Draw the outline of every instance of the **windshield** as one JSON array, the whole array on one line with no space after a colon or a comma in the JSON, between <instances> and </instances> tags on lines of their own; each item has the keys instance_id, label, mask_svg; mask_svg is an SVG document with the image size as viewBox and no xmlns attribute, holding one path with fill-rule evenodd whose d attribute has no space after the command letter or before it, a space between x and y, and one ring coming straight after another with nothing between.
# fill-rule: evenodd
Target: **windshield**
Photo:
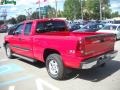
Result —
<instances>
[{"instance_id":1,"label":"windshield","mask_svg":"<svg viewBox=\"0 0 120 90\"><path fill-rule=\"evenodd\" d=\"M65 31L66 29L66 25L64 21L54 21L50 20L52 21L40 22L38 22L36 30L37 29L39 29L40 31L44 31L42 30L47 31Z\"/></svg>"},{"instance_id":2,"label":"windshield","mask_svg":"<svg viewBox=\"0 0 120 90\"><path fill-rule=\"evenodd\" d=\"M106 25L106 26L101 29L103 30L116 30L117 26L113 25Z\"/></svg>"}]
</instances>

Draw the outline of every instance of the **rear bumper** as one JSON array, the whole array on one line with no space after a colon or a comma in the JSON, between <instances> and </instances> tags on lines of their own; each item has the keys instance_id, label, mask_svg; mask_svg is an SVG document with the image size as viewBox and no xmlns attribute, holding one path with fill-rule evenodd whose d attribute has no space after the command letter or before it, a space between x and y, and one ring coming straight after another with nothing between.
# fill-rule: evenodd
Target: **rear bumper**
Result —
<instances>
[{"instance_id":1,"label":"rear bumper","mask_svg":"<svg viewBox=\"0 0 120 90\"><path fill-rule=\"evenodd\" d=\"M93 67L96 67L104 63L109 61L117 55L117 51L114 51L107 53L94 58L89 58L91 59L85 60L85 61L80 63L80 69L89 69Z\"/></svg>"}]
</instances>

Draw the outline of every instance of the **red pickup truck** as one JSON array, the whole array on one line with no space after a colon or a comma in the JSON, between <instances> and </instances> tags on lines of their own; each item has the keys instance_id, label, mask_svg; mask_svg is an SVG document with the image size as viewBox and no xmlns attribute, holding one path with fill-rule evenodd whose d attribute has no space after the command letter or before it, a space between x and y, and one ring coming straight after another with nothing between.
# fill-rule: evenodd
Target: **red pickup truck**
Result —
<instances>
[{"instance_id":1,"label":"red pickup truck","mask_svg":"<svg viewBox=\"0 0 120 90\"><path fill-rule=\"evenodd\" d=\"M69 31L66 24L64 20L56 19L39 19L35 20L25 21L19 24L9 33L8 34L5 38L5 40L4 44L8 58L12 58L14 56L20 57L30 61L40 61L45 63L48 73L52 78L57 79L63 79L63 78L66 74L66 68L83 69L87 69L98 66L104 64L115 56L117 52L114 49L115 39L115 35L113 34L92 33L82 32L69 32Z\"/></svg>"}]
</instances>

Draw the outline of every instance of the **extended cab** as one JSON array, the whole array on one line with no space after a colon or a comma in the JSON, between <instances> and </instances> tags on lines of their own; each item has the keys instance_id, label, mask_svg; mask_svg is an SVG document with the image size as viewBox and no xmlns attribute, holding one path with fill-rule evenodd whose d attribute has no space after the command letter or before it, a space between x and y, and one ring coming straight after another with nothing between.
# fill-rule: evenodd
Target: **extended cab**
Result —
<instances>
[{"instance_id":1,"label":"extended cab","mask_svg":"<svg viewBox=\"0 0 120 90\"><path fill-rule=\"evenodd\" d=\"M35 20L25 21L19 24L14 28L12 30L5 38L5 40L4 44L8 58L12 58L14 56L20 57L30 61L40 61L45 63L46 65L47 70L50 76L55 79L63 79L63 76L64 78L66 72L66 68L84 69L88 69L97 66L101 65L112 59L116 54L117 53L114 49L115 39L115 35L113 34L92 33L82 32L69 32L69 31L65 22L65 21L58 19L39 19Z\"/></svg>"}]
</instances>

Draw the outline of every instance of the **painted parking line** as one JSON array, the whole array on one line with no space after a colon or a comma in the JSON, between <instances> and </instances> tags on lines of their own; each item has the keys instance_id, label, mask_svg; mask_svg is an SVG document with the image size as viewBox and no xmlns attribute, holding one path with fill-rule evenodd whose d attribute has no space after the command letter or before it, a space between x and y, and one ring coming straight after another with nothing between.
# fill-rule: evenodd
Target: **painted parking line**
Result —
<instances>
[{"instance_id":1,"label":"painted parking line","mask_svg":"<svg viewBox=\"0 0 120 90\"><path fill-rule=\"evenodd\" d=\"M23 71L24 69L20 66L16 64L12 63L11 63L9 64L8 64L0 66L0 75L4 75L13 73Z\"/></svg>"},{"instance_id":2,"label":"painted parking line","mask_svg":"<svg viewBox=\"0 0 120 90\"><path fill-rule=\"evenodd\" d=\"M44 87L42 86L47 86L45 87L49 88L49 90L60 90L60 89L53 85L39 78L40 79L36 79L37 90L44 90Z\"/></svg>"},{"instance_id":3,"label":"painted parking line","mask_svg":"<svg viewBox=\"0 0 120 90\"><path fill-rule=\"evenodd\" d=\"M40 82L37 78L36 82L37 90L44 90L43 86L41 82L41 80Z\"/></svg>"},{"instance_id":4,"label":"painted parking line","mask_svg":"<svg viewBox=\"0 0 120 90\"><path fill-rule=\"evenodd\" d=\"M8 90L15 90L15 86L10 86Z\"/></svg>"},{"instance_id":5,"label":"painted parking line","mask_svg":"<svg viewBox=\"0 0 120 90\"><path fill-rule=\"evenodd\" d=\"M1 82L0 84L0 88L5 86L8 85L21 81L29 79L35 76L33 75L25 75L27 76L23 76L16 79L7 81L5 82Z\"/></svg>"}]
</instances>

